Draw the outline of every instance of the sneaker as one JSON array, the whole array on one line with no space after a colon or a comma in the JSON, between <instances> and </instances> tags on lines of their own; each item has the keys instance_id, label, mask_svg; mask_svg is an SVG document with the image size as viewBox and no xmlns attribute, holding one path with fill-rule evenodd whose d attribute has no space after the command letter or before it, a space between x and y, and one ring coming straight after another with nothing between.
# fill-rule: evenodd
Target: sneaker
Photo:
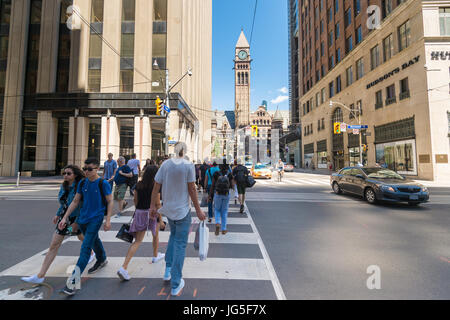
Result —
<instances>
[{"instance_id":1,"label":"sneaker","mask_svg":"<svg viewBox=\"0 0 450 320\"><path fill-rule=\"evenodd\" d=\"M184 280L182 278L178 287L174 289L172 289L171 294L173 296L178 296L176 295L180 294L181 290L184 288L185 284Z\"/></svg>"},{"instance_id":2,"label":"sneaker","mask_svg":"<svg viewBox=\"0 0 450 320\"><path fill-rule=\"evenodd\" d=\"M240 208L240 213L244 213L244 205L241 205Z\"/></svg>"},{"instance_id":3,"label":"sneaker","mask_svg":"<svg viewBox=\"0 0 450 320\"><path fill-rule=\"evenodd\" d=\"M210 217L208 220L208 223L211 223L212 221L212 219Z\"/></svg>"},{"instance_id":4,"label":"sneaker","mask_svg":"<svg viewBox=\"0 0 450 320\"><path fill-rule=\"evenodd\" d=\"M218 224L216 224L215 235L218 236L220 231L220 225Z\"/></svg>"},{"instance_id":5,"label":"sneaker","mask_svg":"<svg viewBox=\"0 0 450 320\"><path fill-rule=\"evenodd\" d=\"M66 286L59 292L62 293L63 293L69 296L71 296L75 294L75 289L71 289Z\"/></svg>"},{"instance_id":6,"label":"sneaker","mask_svg":"<svg viewBox=\"0 0 450 320\"><path fill-rule=\"evenodd\" d=\"M158 252L157 257L152 257L152 263L156 263L161 260L165 257L165 254L163 253Z\"/></svg>"},{"instance_id":7,"label":"sneaker","mask_svg":"<svg viewBox=\"0 0 450 320\"><path fill-rule=\"evenodd\" d=\"M88 270L88 274L92 274L97 272L99 270L107 265L108 261L106 260L102 262L99 262L97 259L97 261L94 265L93 267Z\"/></svg>"},{"instance_id":8,"label":"sneaker","mask_svg":"<svg viewBox=\"0 0 450 320\"><path fill-rule=\"evenodd\" d=\"M237 205L237 199L235 199L234 204Z\"/></svg>"},{"instance_id":9,"label":"sneaker","mask_svg":"<svg viewBox=\"0 0 450 320\"><path fill-rule=\"evenodd\" d=\"M92 253L88 262L88 264L89 264L94 261L94 260L96 257L95 252L92 252Z\"/></svg>"},{"instance_id":10,"label":"sneaker","mask_svg":"<svg viewBox=\"0 0 450 320\"><path fill-rule=\"evenodd\" d=\"M223 235L227 234L228 231L227 230L223 230L222 232L222 236Z\"/></svg>"},{"instance_id":11,"label":"sneaker","mask_svg":"<svg viewBox=\"0 0 450 320\"><path fill-rule=\"evenodd\" d=\"M21 280L28 283L38 284L42 284L44 282L45 278L40 278L36 275L32 275L34 276L24 277L22 277Z\"/></svg>"},{"instance_id":12,"label":"sneaker","mask_svg":"<svg viewBox=\"0 0 450 320\"><path fill-rule=\"evenodd\" d=\"M170 267L166 267L165 272L163 278L164 281L170 281L171 279L171 269Z\"/></svg>"},{"instance_id":13,"label":"sneaker","mask_svg":"<svg viewBox=\"0 0 450 320\"><path fill-rule=\"evenodd\" d=\"M122 267L118 270L117 274L122 281L129 281L131 278L128 273L127 270L126 270Z\"/></svg>"}]
</instances>

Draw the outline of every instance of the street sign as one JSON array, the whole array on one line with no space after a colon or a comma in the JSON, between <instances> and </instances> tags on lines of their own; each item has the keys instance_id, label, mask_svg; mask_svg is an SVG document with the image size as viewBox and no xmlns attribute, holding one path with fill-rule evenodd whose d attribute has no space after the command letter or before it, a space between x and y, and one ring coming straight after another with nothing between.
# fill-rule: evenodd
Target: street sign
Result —
<instances>
[{"instance_id":1,"label":"street sign","mask_svg":"<svg viewBox=\"0 0 450 320\"><path fill-rule=\"evenodd\" d=\"M358 129L353 129L353 134L357 135L358 133L359 135L360 130Z\"/></svg>"},{"instance_id":2,"label":"street sign","mask_svg":"<svg viewBox=\"0 0 450 320\"><path fill-rule=\"evenodd\" d=\"M347 124L345 123L341 123L340 127L341 131L342 132L346 132L347 130Z\"/></svg>"},{"instance_id":3,"label":"street sign","mask_svg":"<svg viewBox=\"0 0 450 320\"><path fill-rule=\"evenodd\" d=\"M171 111L169 107L165 105L163 107L165 112L170 113Z\"/></svg>"},{"instance_id":4,"label":"street sign","mask_svg":"<svg viewBox=\"0 0 450 320\"><path fill-rule=\"evenodd\" d=\"M347 129L368 129L368 125L347 125Z\"/></svg>"},{"instance_id":5,"label":"street sign","mask_svg":"<svg viewBox=\"0 0 450 320\"><path fill-rule=\"evenodd\" d=\"M177 143L177 141L173 140L169 140L168 143L169 145L173 145Z\"/></svg>"}]
</instances>

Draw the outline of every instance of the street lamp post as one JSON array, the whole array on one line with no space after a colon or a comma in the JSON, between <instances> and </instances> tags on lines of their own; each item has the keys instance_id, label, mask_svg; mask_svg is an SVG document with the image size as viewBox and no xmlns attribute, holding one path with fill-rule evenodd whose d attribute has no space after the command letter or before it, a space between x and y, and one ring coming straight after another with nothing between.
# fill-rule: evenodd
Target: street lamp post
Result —
<instances>
[{"instance_id":1,"label":"street lamp post","mask_svg":"<svg viewBox=\"0 0 450 320\"><path fill-rule=\"evenodd\" d=\"M359 151L360 163L363 164L362 147L362 137L361 120L360 113L358 109L358 122L360 127L359 132ZM333 104L337 104L343 107L352 113L355 118L356 118L356 114L355 114L354 110L352 110L345 105L339 102L333 101L330 100L330 108L334 107L333 106Z\"/></svg>"},{"instance_id":2,"label":"street lamp post","mask_svg":"<svg viewBox=\"0 0 450 320\"><path fill-rule=\"evenodd\" d=\"M170 108L170 93L173 88L187 76L187 75L192 76L192 70L189 68L185 74L172 86L170 86L169 79L169 71L166 67L166 69L159 69L159 66L156 59L155 58L153 65L154 69L157 70L164 70L166 75L165 88L166 99L165 103L168 108ZM165 155L168 155L168 151L169 137L168 133L169 131L169 112L166 112L163 108L163 115L165 115L165 142L166 140L165 147Z\"/></svg>"}]
</instances>

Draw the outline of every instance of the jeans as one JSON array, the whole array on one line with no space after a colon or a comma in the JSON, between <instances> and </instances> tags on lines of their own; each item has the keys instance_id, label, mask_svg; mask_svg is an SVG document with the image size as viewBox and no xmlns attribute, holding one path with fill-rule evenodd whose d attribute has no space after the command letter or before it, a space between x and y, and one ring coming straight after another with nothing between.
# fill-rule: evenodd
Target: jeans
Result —
<instances>
[{"instance_id":1,"label":"jeans","mask_svg":"<svg viewBox=\"0 0 450 320\"><path fill-rule=\"evenodd\" d=\"M103 223L103 216L96 218L85 224L79 224L80 229L84 236L84 240L81 245L80 256L78 260L77 265L80 270L80 274L82 274L86 267L90 258L91 250L94 250L97 260L98 261L102 262L106 260L106 254L101 241L98 235L98 233Z\"/></svg>"},{"instance_id":2,"label":"jeans","mask_svg":"<svg viewBox=\"0 0 450 320\"><path fill-rule=\"evenodd\" d=\"M171 268L171 285L172 289L177 288L180 284L182 277L182 271L184 263L186 252L186 248L188 241L188 237L190 232L191 220L191 214L190 209L185 218L175 221L168 219L170 227L170 235L165 256L166 268Z\"/></svg>"},{"instance_id":3,"label":"jeans","mask_svg":"<svg viewBox=\"0 0 450 320\"><path fill-rule=\"evenodd\" d=\"M214 214L214 209L213 204L215 196L214 193L213 193L211 202L208 202L208 216L211 220L213 218ZM206 190L208 194L210 193L211 185L209 185Z\"/></svg>"},{"instance_id":4,"label":"jeans","mask_svg":"<svg viewBox=\"0 0 450 320\"><path fill-rule=\"evenodd\" d=\"M221 231L223 231L227 230L227 218L228 214L229 204L230 195L220 195L216 194L215 197L214 205L215 209L215 220L216 224L221 224Z\"/></svg>"}]
</instances>

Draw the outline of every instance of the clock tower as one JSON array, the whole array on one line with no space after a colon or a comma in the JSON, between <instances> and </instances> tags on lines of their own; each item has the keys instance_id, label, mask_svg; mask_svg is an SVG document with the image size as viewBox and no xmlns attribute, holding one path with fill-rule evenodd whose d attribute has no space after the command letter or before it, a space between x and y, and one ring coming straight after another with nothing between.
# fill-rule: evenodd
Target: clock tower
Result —
<instances>
[{"instance_id":1,"label":"clock tower","mask_svg":"<svg viewBox=\"0 0 450 320\"><path fill-rule=\"evenodd\" d=\"M235 111L236 127L239 128L244 127L250 124L250 73L251 71L250 46L242 30L235 48L234 70L235 72Z\"/></svg>"}]
</instances>

